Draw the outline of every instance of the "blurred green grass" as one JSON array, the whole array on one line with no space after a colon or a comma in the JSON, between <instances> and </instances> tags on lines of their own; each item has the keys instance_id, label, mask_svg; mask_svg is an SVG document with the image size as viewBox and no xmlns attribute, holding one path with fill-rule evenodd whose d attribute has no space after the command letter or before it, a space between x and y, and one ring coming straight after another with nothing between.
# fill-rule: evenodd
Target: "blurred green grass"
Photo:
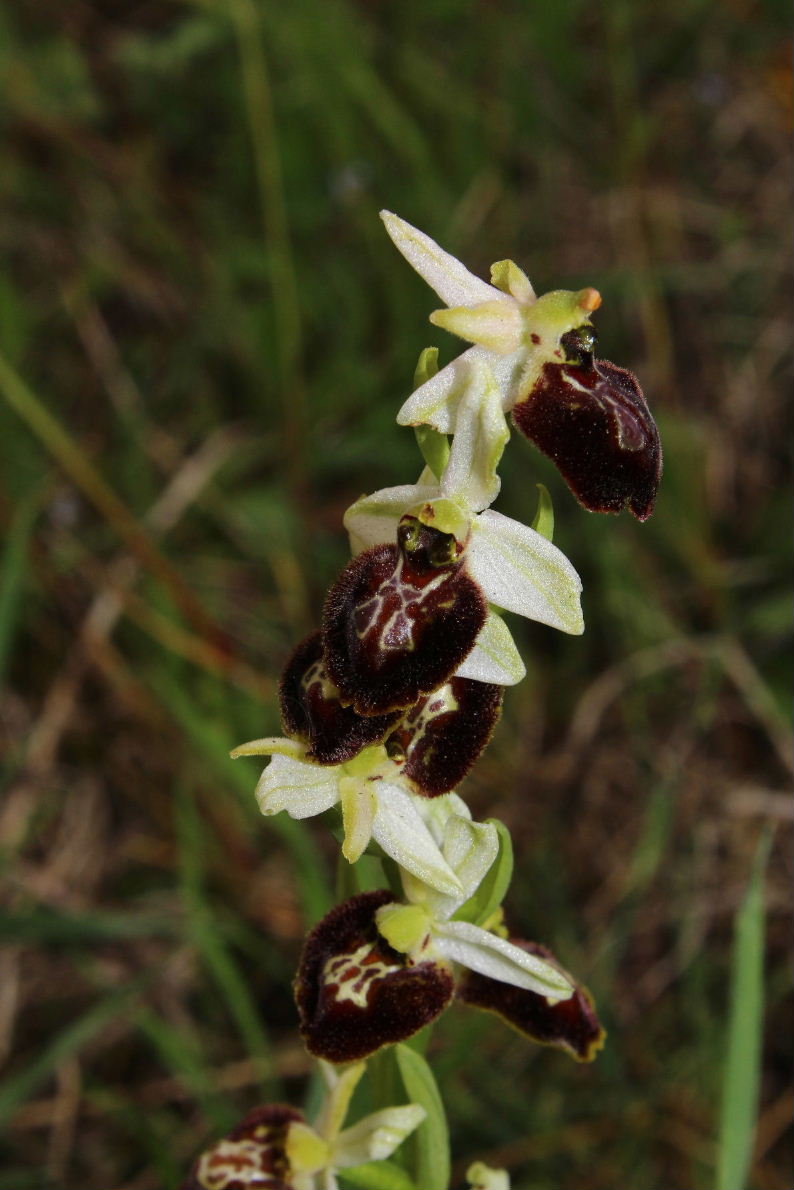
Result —
<instances>
[{"instance_id":1,"label":"blurred green grass","mask_svg":"<svg viewBox=\"0 0 794 1190\"><path fill-rule=\"evenodd\" d=\"M579 512L551 468L522 441L508 451L500 510L527 519L540 480L555 496L556 538L584 577L587 633L576 641L516 623L529 671L466 793L477 815L499 814L513 830L518 862L508 905L515 931L545 942L593 987L611 1038L593 1068L521 1045L497 1023L456 1008L440 1025L431 1054L450 1112L458 1179L474 1157L510 1167L516 1189L713 1190L727 1031L732 932L764 823L778 824L766 881L766 1021L751 1188L787 1186L790 1107L790 806L788 626L789 454L783 380L789 356L787 199L790 72L783 5L736 0L719 7L686 0L667 6L502 3L305 4L132 2L54 4L1 9L0 282L0 517L4 532L0 601L3 748L0 1082L0 1187L175 1187L195 1151L265 1095L303 1096L307 1064L297 1040L290 984L303 934L331 897L333 846L318 828L259 818L252 797L255 770L226 758L234 743L278 729L274 684L290 644L315 625L326 586L347 559L340 514L360 492L411 478L419 467L411 436L392 422L421 348L436 341L446 361L459 347L425 322L436 300L393 251L376 216L385 205L427 230L479 272L507 254L525 266L537 288L599 286L601 354L637 371L664 433L667 467L656 515L646 526ZM37 420L15 377L61 428Z\"/></svg>"}]
</instances>

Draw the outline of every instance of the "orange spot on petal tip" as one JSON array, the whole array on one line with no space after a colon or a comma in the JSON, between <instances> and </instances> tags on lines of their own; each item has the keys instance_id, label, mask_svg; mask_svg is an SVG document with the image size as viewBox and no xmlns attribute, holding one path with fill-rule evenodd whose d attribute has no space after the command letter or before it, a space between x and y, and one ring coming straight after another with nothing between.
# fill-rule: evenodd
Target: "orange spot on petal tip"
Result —
<instances>
[{"instance_id":1,"label":"orange spot on petal tip","mask_svg":"<svg viewBox=\"0 0 794 1190\"><path fill-rule=\"evenodd\" d=\"M588 312L592 312L599 308L602 303L600 292L590 286L580 291L578 298L578 303L581 308Z\"/></svg>"}]
</instances>

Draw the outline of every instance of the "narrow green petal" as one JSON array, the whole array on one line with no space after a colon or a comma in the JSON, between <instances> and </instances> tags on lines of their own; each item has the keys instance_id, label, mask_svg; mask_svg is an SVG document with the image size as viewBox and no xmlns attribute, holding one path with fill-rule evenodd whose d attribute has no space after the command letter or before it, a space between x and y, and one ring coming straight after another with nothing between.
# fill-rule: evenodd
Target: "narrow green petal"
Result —
<instances>
[{"instance_id":1,"label":"narrow green petal","mask_svg":"<svg viewBox=\"0 0 794 1190\"><path fill-rule=\"evenodd\" d=\"M433 312L430 317L431 323L489 351L502 355L512 354L521 346L524 326L520 310L515 302L504 297L480 303L475 306L460 306Z\"/></svg>"},{"instance_id":2,"label":"narrow green petal","mask_svg":"<svg viewBox=\"0 0 794 1190\"><path fill-rule=\"evenodd\" d=\"M527 276L522 269L511 260L507 259L493 263L491 267L491 283L503 292L508 293L519 302L523 304L530 304L536 300L535 292Z\"/></svg>"},{"instance_id":3,"label":"narrow green petal","mask_svg":"<svg viewBox=\"0 0 794 1190\"><path fill-rule=\"evenodd\" d=\"M377 809L378 801L374 786L370 781L358 777L344 776L339 781L339 795L341 804L344 829L344 839L341 851L348 862L355 863L363 853L371 839L373 823Z\"/></svg>"},{"instance_id":4,"label":"narrow green petal","mask_svg":"<svg viewBox=\"0 0 794 1190\"><path fill-rule=\"evenodd\" d=\"M553 541L554 523L554 510L551 496L545 485L538 483L537 487L539 495L537 511L531 527L549 541Z\"/></svg>"},{"instance_id":5,"label":"narrow green petal","mask_svg":"<svg viewBox=\"0 0 794 1190\"><path fill-rule=\"evenodd\" d=\"M302 758L305 753L304 745L295 740L279 737L266 737L242 744L230 752L230 758L235 759L246 756L274 755L278 754L298 759Z\"/></svg>"}]
</instances>

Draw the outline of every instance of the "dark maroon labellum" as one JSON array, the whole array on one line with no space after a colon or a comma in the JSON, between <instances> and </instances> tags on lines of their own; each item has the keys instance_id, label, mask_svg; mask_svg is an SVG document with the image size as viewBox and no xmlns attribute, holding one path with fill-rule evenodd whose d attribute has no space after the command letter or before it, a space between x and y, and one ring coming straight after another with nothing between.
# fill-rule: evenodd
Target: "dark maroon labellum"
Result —
<instances>
[{"instance_id":1,"label":"dark maroon labellum","mask_svg":"<svg viewBox=\"0 0 794 1190\"><path fill-rule=\"evenodd\" d=\"M358 714L352 706L342 704L338 690L327 676L323 656L322 633L317 631L303 641L292 654L282 674L279 691L282 722L284 733L307 744L307 758L319 764L330 765L342 764L356 756L363 748L381 742L399 720L400 710L387 715L366 717Z\"/></svg>"},{"instance_id":2,"label":"dark maroon labellum","mask_svg":"<svg viewBox=\"0 0 794 1190\"><path fill-rule=\"evenodd\" d=\"M658 431L636 378L629 371L592 356L593 337L588 327L561 337L569 363L546 363L536 384L527 397L513 408L512 415L517 428L556 464L577 499L590 511L618 513L626 506L641 522L648 518L653 510L662 470L662 450Z\"/></svg>"},{"instance_id":3,"label":"dark maroon labellum","mask_svg":"<svg viewBox=\"0 0 794 1190\"><path fill-rule=\"evenodd\" d=\"M286 1152L286 1138L289 1125L294 1122L306 1123L303 1114L288 1105L269 1105L255 1109L225 1137L203 1153L194 1164L188 1178L182 1185L181 1190L292 1190L291 1171Z\"/></svg>"},{"instance_id":4,"label":"dark maroon labellum","mask_svg":"<svg viewBox=\"0 0 794 1190\"><path fill-rule=\"evenodd\" d=\"M402 775L411 782L416 792L431 798L452 791L474 765L489 741L501 712L503 687L454 676L450 681L421 700L408 712L386 742L387 751L398 763L403 762Z\"/></svg>"},{"instance_id":5,"label":"dark maroon labellum","mask_svg":"<svg viewBox=\"0 0 794 1190\"><path fill-rule=\"evenodd\" d=\"M455 538L425 526L413 517L403 517L398 530L398 545L381 545L365 551L347 566L326 598L323 621L323 638L327 671L345 703L351 703L359 714L371 716L410 706L445 682L470 652L487 615L487 602L479 586L464 572L462 555Z\"/></svg>"},{"instance_id":6,"label":"dark maroon labellum","mask_svg":"<svg viewBox=\"0 0 794 1190\"><path fill-rule=\"evenodd\" d=\"M447 965L431 961L414 962L393 950L377 932L375 920L376 910L394 899L387 889L354 896L331 911L307 936L294 985L303 1039L310 1053L338 1064L362 1059L383 1047L406 1039L436 1018L453 999L453 978Z\"/></svg>"},{"instance_id":7,"label":"dark maroon labellum","mask_svg":"<svg viewBox=\"0 0 794 1190\"><path fill-rule=\"evenodd\" d=\"M551 963L575 984L575 992L569 999L550 1005L544 996L470 971L464 971L456 993L467 1004L494 1012L520 1032L534 1041L563 1049L580 1062L590 1062L602 1047L606 1034L598 1019L590 993L584 986L578 985L557 961L551 951L539 944L511 938L512 944Z\"/></svg>"}]
</instances>

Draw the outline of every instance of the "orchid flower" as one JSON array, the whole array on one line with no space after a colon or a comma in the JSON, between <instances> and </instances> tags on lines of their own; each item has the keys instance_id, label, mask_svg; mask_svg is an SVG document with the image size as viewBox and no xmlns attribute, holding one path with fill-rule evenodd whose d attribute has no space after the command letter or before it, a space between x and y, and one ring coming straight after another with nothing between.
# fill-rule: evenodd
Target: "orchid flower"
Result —
<instances>
[{"instance_id":1,"label":"orchid flower","mask_svg":"<svg viewBox=\"0 0 794 1190\"><path fill-rule=\"evenodd\" d=\"M636 378L629 371L594 357L596 337L589 317L602 304L599 292L589 286L576 292L559 290L537 297L526 275L513 261L503 260L492 265L490 285L477 278L429 237L394 214L385 211L380 214L395 246L449 307L431 314L430 321L475 345L420 385L399 411L397 421L404 425L429 425L442 434L458 433L472 416L466 401L473 377L485 367L490 370L502 415L511 411L516 427L556 464L577 499L592 512L618 512L626 505L640 521L652 513L662 472L662 450L658 431Z\"/></svg>"},{"instance_id":2,"label":"orchid flower","mask_svg":"<svg viewBox=\"0 0 794 1190\"><path fill-rule=\"evenodd\" d=\"M499 261L492 266L490 285L468 271L462 263L442 249L434 240L389 211L380 212L387 231L398 250L449 308L434 312L429 321L475 344L423 385L405 402L396 419L403 425L429 424L442 433L455 433L460 400L467 387L471 370L486 364L492 373L504 413L510 410L533 385L543 364L560 352L559 341L564 333L589 324L589 315L602 304L599 293L590 287L577 292L555 291L538 298L524 272L512 260Z\"/></svg>"},{"instance_id":3,"label":"orchid flower","mask_svg":"<svg viewBox=\"0 0 794 1190\"><path fill-rule=\"evenodd\" d=\"M325 1061L319 1064L328 1095L314 1128L308 1124L300 1112L288 1106L275 1105L257 1108L225 1138L200 1156L182 1190L231 1190L238 1187L263 1187L276 1184L286 1190L339 1190L335 1171L387 1159L402 1142L426 1117L425 1109L415 1103L392 1107L370 1114L348 1128L342 1128L354 1092L365 1070L365 1062L358 1063L339 1073Z\"/></svg>"},{"instance_id":4,"label":"orchid flower","mask_svg":"<svg viewBox=\"0 0 794 1190\"><path fill-rule=\"evenodd\" d=\"M549 951L535 944L510 942L502 935L462 919L463 909L496 859L499 843L494 825L473 823L467 807L455 794L422 803L422 816L459 882L460 890L450 896L403 872L404 903L396 901L388 889L355 895L332 910L308 935L300 961L295 987L303 1039L310 1053L338 1064L362 1059L387 1045L404 1040L437 1018L459 994L467 1004L496 1012L531 1039L563 1048L578 1060L589 1061L604 1038L588 994L563 970Z\"/></svg>"}]
</instances>

